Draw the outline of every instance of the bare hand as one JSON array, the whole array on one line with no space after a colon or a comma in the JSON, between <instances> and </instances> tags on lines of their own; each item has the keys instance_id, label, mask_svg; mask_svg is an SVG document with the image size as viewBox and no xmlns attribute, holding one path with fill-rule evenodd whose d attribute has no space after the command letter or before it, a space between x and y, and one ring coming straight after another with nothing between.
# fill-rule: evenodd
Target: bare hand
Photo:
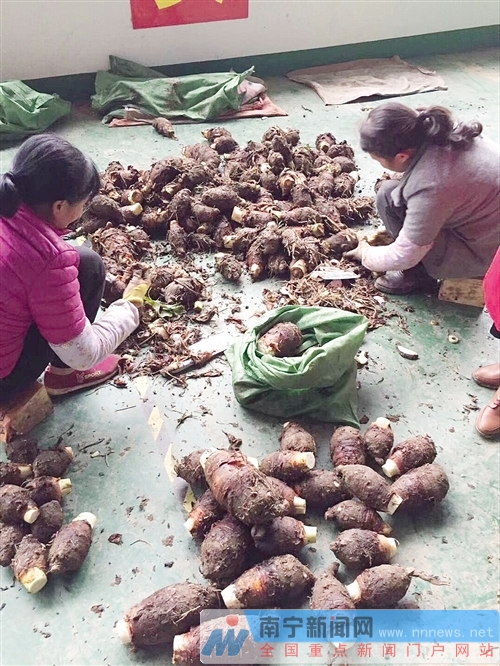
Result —
<instances>
[{"instance_id":1,"label":"bare hand","mask_svg":"<svg viewBox=\"0 0 500 666\"><path fill-rule=\"evenodd\" d=\"M142 266L136 264L133 269L132 277L128 283L123 293L123 298L126 298L137 287L141 287L143 286L149 288L150 284L150 278L149 271Z\"/></svg>"},{"instance_id":2,"label":"bare hand","mask_svg":"<svg viewBox=\"0 0 500 666\"><path fill-rule=\"evenodd\" d=\"M366 240L360 240L357 247L354 249L345 253L343 257L357 261L360 263L362 263L363 254L366 248L370 247Z\"/></svg>"}]
</instances>

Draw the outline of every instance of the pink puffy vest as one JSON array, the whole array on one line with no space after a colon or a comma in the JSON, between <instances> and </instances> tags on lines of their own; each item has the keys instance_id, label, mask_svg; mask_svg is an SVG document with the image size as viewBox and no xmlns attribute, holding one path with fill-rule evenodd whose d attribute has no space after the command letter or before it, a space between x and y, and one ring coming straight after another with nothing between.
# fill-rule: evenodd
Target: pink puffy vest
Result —
<instances>
[{"instance_id":1,"label":"pink puffy vest","mask_svg":"<svg viewBox=\"0 0 500 666\"><path fill-rule=\"evenodd\" d=\"M21 353L26 335L30 326L35 323L44 338L51 344L62 344L77 337L83 330L86 318L79 291L78 270L79 254L58 235L57 231L24 204L12 218L0 218L0 379L8 376L15 366Z\"/></svg>"},{"instance_id":2,"label":"pink puffy vest","mask_svg":"<svg viewBox=\"0 0 500 666\"><path fill-rule=\"evenodd\" d=\"M495 325L496 329L500 331L500 249L498 249L490 267L484 278L483 286L486 305L489 313Z\"/></svg>"}]
</instances>

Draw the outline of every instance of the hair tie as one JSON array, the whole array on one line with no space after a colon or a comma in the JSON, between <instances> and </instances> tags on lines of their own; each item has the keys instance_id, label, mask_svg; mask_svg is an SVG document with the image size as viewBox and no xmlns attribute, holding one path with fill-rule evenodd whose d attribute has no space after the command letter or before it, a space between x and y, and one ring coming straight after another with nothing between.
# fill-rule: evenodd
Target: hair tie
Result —
<instances>
[{"instance_id":1,"label":"hair tie","mask_svg":"<svg viewBox=\"0 0 500 666\"><path fill-rule=\"evenodd\" d=\"M5 172L4 176L7 177L14 183L14 174L10 171L6 171L8 172Z\"/></svg>"}]
</instances>

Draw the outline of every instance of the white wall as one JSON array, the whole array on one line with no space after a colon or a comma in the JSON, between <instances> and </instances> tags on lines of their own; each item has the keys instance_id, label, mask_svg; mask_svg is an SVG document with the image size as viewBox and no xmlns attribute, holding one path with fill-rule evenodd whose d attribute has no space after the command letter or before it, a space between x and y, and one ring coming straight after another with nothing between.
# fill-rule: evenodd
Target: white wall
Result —
<instances>
[{"instance_id":1,"label":"white wall","mask_svg":"<svg viewBox=\"0 0 500 666\"><path fill-rule=\"evenodd\" d=\"M37 78L94 71L107 68L107 55L114 54L148 65L164 65L317 48L489 25L499 23L500 6L497 0L250 0L250 18L242 20L136 30L132 29L129 0L0 0L0 76L1 80Z\"/></svg>"}]
</instances>

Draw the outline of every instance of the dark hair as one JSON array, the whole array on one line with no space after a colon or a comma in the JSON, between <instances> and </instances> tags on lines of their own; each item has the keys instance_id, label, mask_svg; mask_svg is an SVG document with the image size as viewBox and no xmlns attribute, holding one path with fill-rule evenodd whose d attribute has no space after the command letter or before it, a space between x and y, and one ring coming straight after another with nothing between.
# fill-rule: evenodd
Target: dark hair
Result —
<instances>
[{"instance_id":1,"label":"dark hair","mask_svg":"<svg viewBox=\"0 0 500 666\"><path fill-rule=\"evenodd\" d=\"M363 151L385 158L392 158L403 150L420 148L425 144L436 144L442 146L450 145L455 148L465 149L470 146L474 138L480 135L482 131L482 125L478 122L454 124L450 110L440 106L435 106L416 110L396 102L390 102L378 106L372 110L360 128L360 143Z\"/></svg>"},{"instance_id":2,"label":"dark hair","mask_svg":"<svg viewBox=\"0 0 500 666\"><path fill-rule=\"evenodd\" d=\"M64 139L54 134L42 134L28 138L19 149L14 158L11 170L0 177L0 215L11 218L17 211L22 202L32 207L43 204L52 204L56 201L64 200L74 204L93 196L99 191L100 177L95 164L78 149Z\"/></svg>"}]
</instances>

